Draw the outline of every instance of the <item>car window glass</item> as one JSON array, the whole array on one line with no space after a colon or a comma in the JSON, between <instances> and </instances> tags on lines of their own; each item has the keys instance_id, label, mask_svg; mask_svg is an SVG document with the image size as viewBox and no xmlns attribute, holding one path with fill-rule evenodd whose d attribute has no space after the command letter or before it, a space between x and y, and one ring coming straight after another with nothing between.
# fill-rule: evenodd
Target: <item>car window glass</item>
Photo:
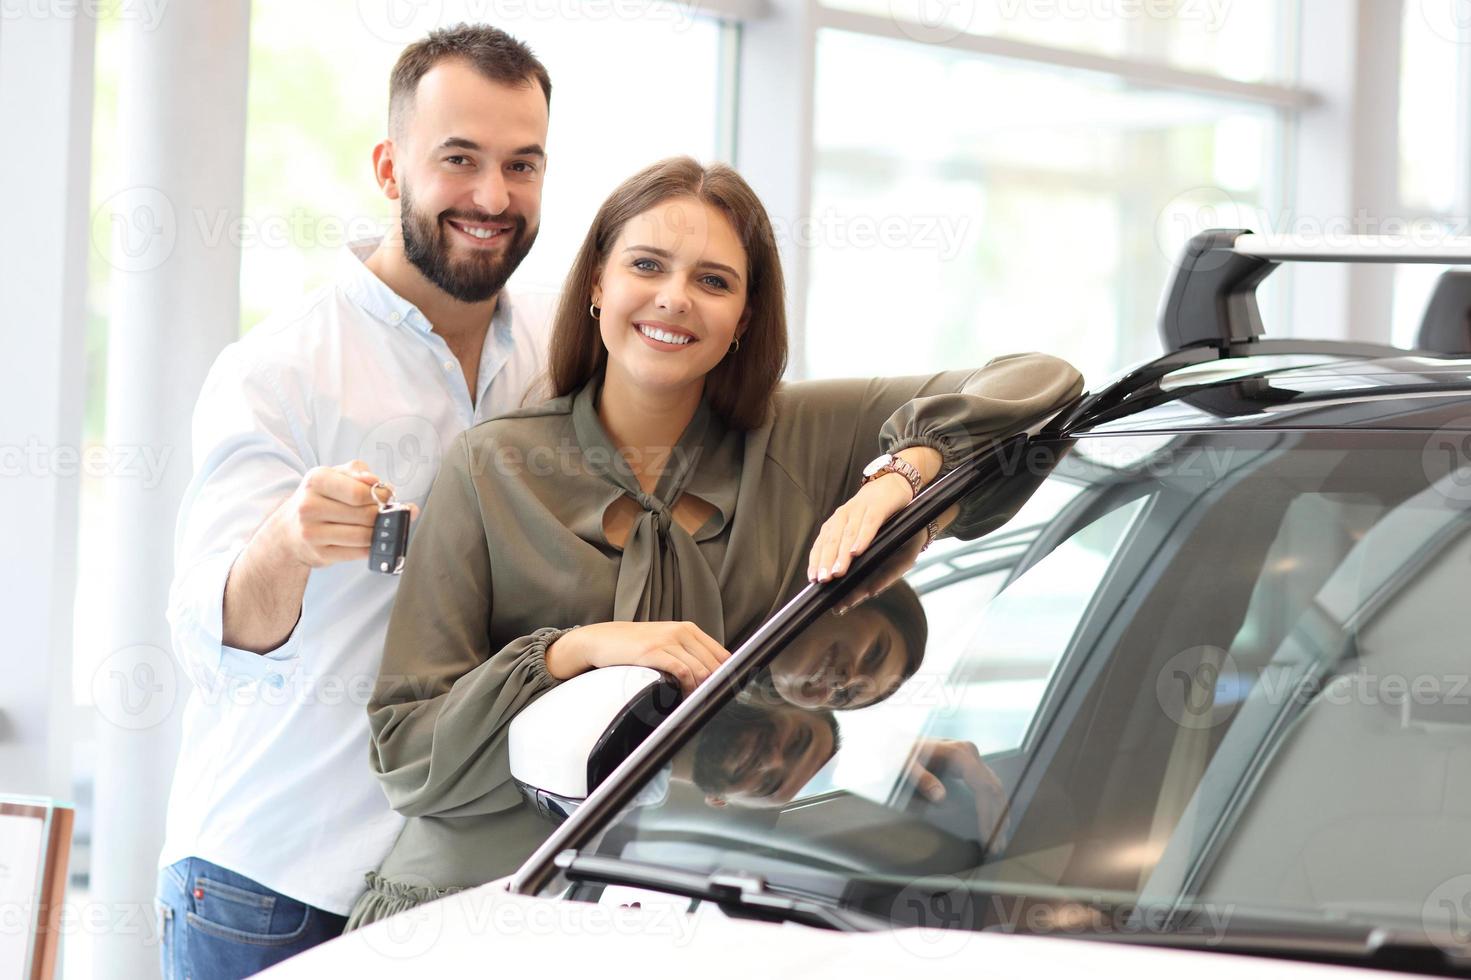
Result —
<instances>
[{"instance_id":1,"label":"car window glass","mask_svg":"<svg viewBox=\"0 0 1471 980\"><path fill-rule=\"evenodd\" d=\"M1058 463L1002 507L1004 519L976 541L939 544L895 584L838 616L826 612L769 656L759 673L679 743L669 762L669 789L658 801L628 808L584 845L591 851L688 870L741 872L902 922L941 887L964 923L986 928L1008 908L972 899L993 893L1088 906L1208 907L1295 921L1307 918L1454 933L1458 896L1453 855L1471 835L1471 679L1463 647L1466 570L1471 564L1471 474L1415 432L1238 432L1172 434L1123 459L1099 436L1058 444ZM996 502L996 486L1026 482L1021 473L976 481L975 499Z\"/></svg>"},{"instance_id":2,"label":"car window glass","mask_svg":"<svg viewBox=\"0 0 1471 980\"><path fill-rule=\"evenodd\" d=\"M1001 567L971 565L979 574L952 573L936 583L930 573L934 563L955 564L969 549L956 547L916 568L907 581L930 578L933 584L916 588L930 630L923 664L896 695L863 711L844 711L836 716L846 752L802 791L807 796L838 787L883 802L902 795L912 744L924 737L969 740L984 754L1019 747L1049 680L1118 545L1145 502L1140 496L1088 523L1022 571L1015 565L1029 553L1023 546ZM1033 498L1013 522L1013 532L1024 546L1037 547L1037 537L1078 494L1079 487L1058 481ZM1008 574L1021 573L1002 587Z\"/></svg>"}]
</instances>

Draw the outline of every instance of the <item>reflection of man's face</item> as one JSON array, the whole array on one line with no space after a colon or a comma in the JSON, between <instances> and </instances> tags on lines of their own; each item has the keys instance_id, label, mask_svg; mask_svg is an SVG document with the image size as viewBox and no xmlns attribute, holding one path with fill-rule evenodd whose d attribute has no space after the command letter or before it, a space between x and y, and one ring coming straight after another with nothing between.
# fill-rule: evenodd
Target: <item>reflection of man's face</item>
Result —
<instances>
[{"instance_id":1,"label":"reflection of man's face","mask_svg":"<svg viewBox=\"0 0 1471 980\"><path fill-rule=\"evenodd\" d=\"M707 799L712 805L723 806L728 802L754 808L782 806L791 801L797 793L836 752L836 740L831 716L784 706L764 711L760 721L742 726L722 753L720 767L724 792L708 794Z\"/></svg>"},{"instance_id":2,"label":"reflection of man's face","mask_svg":"<svg viewBox=\"0 0 1471 980\"><path fill-rule=\"evenodd\" d=\"M860 605L843 617L827 614L802 633L771 663L773 683L782 698L798 706L812 709L860 707L873 702L902 682L906 656L903 638L890 619L870 606Z\"/></svg>"},{"instance_id":3,"label":"reflection of man's face","mask_svg":"<svg viewBox=\"0 0 1471 980\"><path fill-rule=\"evenodd\" d=\"M498 292L530 250L538 232L548 121L546 100L539 84L507 85L488 80L459 59L451 59L434 66L419 82L413 108L394 147L395 174L400 194L400 219L405 257L432 283L462 302L483 302Z\"/></svg>"}]
</instances>

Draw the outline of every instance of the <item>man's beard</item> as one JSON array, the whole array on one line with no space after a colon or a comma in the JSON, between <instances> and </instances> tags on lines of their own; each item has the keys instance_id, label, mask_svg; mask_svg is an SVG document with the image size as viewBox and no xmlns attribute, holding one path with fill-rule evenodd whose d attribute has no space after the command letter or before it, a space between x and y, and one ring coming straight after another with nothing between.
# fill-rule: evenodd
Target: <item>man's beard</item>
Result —
<instances>
[{"instance_id":1,"label":"man's beard","mask_svg":"<svg viewBox=\"0 0 1471 980\"><path fill-rule=\"evenodd\" d=\"M488 214L447 211L434 218L420 214L413 206L406 186L401 193L401 224L405 256L428 280L457 300L468 303L478 303L488 300L499 292L529 252L536 238L537 229L528 230L524 216L513 215L500 219L512 221L511 239L501 255L489 251L453 260L442 219L451 218L469 222L490 222L498 219Z\"/></svg>"}]
</instances>

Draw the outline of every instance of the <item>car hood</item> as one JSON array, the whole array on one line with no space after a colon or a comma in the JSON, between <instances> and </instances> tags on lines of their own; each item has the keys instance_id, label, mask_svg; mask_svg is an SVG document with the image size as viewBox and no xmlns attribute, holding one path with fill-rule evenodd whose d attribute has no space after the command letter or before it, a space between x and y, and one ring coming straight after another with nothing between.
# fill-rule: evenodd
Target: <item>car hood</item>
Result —
<instances>
[{"instance_id":1,"label":"car hood","mask_svg":"<svg viewBox=\"0 0 1471 980\"><path fill-rule=\"evenodd\" d=\"M506 975L592 977L639 974L747 980L751 977L841 978L912 975L915 971L972 976L1072 976L1209 980L1248 977L1323 978L1383 978L1387 973L1240 956L1036 936L906 929L873 933L846 934L801 926L729 919L715 909L692 915L642 896L639 908L534 898L508 893L502 880L440 900L374 924L307 951L260 975L276 980L341 976L362 980L404 976L482 977L492 972Z\"/></svg>"}]
</instances>

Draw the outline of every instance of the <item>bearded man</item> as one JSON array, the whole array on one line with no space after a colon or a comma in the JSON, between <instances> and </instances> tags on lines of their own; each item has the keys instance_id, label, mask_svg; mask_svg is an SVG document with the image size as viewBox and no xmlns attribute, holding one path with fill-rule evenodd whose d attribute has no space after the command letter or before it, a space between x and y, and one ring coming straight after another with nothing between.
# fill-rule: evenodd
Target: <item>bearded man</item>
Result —
<instances>
[{"instance_id":1,"label":"bearded man","mask_svg":"<svg viewBox=\"0 0 1471 980\"><path fill-rule=\"evenodd\" d=\"M375 179L399 212L383 238L349 246L336 281L280 311L221 352L206 380L192 419L193 476L179 514L169 612L175 654L191 681L158 881L164 975L201 979L247 976L340 933L368 872L378 867L402 827L370 769L366 703L376 678L397 578L368 567L375 517L391 491L415 515L439 468L440 449L469 427L528 401L544 368L550 303L511 302L504 285L536 240L545 170L550 84L546 69L522 43L494 28L464 25L434 33L404 50L391 75L388 137L372 150Z\"/></svg>"}]
</instances>

